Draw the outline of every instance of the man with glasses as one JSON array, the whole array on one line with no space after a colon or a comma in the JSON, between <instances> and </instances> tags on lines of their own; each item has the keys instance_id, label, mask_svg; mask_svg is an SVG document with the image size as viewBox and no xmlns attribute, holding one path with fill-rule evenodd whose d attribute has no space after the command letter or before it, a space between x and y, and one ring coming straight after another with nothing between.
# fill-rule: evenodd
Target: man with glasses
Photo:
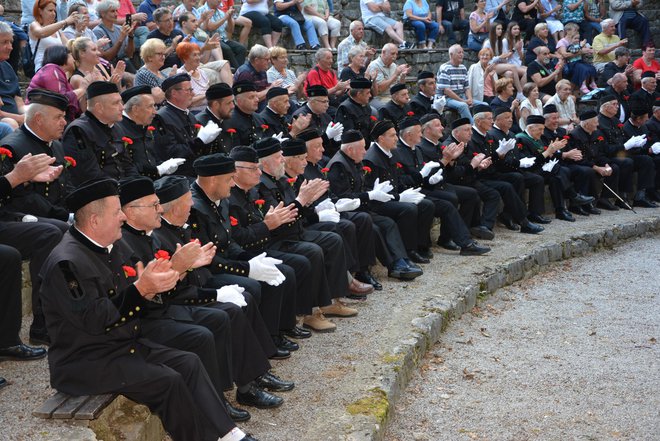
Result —
<instances>
[{"instance_id":1,"label":"man with glasses","mask_svg":"<svg viewBox=\"0 0 660 441\"><path fill-rule=\"evenodd\" d=\"M290 123L290 119L288 114L291 104L287 89L282 87L272 87L267 94L267 107L259 114L268 126L268 128L265 132L265 136L276 136L280 134L284 137L295 137L309 125L309 118L297 118Z\"/></svg>"},{"instance_id":2,"label":"man with glasses","mask_svg":"<svg viewBox=\"0 0 660 441\"><path fill-rule=\"evenodd\" d=\"M120 26L116 24L118 16L119 3L114 0L104 0L97 4L96 10L102 22L94 28L94 32L98 40L104 37L110 40L108 44L99 47L101 57L109 61L114 65L121 60L128 61L126 71L134 73L135 69L129 59L133 57L135 50L134 33L137 22L132 26L125 25Z\"/></svg>"},{"instance_id":3,"label":"man with glasses","mask_svg":"<svg viewBox=\"0 0 660 441\"><path fill-rule=\"evenodd\" d=\"M163 68L171 67L175 65L180 66L183 64L176 54L176 46L184 39L184 35L182 31L174 28L174 22L172 14L169 9L163 7L156 9L153 13L153 18L155 21L156 27L147 35L147 39L156 38L162 40L166 46L166 56Z\"/></svg>"},{"instance_id":4,"label":"man with glasses","mask_svg":"<svg viewBox=\"0 0 660 441\"><path fill-rule=\"evenodd\" d=\"M259 106L259 111L265 107L266 101L266 94L270 88L279 86L283 83L281 79L276 80L272 83L268 82L266 71L270 68L270 51L264 46L256 44L250 50L247 61L237 69L234 75L234 82L249 82L253 84L257 95Z\"/></svg>"},{"instance_id":5,"label":"man with glasses","mask_svg":"<svg viewBox=\"0 0 660 441\"><path fill-rule=\"evenodd\" d=\"M191 177L195 176L191 163L199 156L205 144L209 144L216 139L222 130L217 124L211 121L203 127L197 128L198 122L188 109L192 102L193 96L193 90L191 84L191 77L184 72L165 79L162 84L162 88L165 93L166 103L159 109L154 120L154 143L156 155L161 162L174 158L186 159L185 163L179 165L176 173Z\"/></svg>"}]
</instances>

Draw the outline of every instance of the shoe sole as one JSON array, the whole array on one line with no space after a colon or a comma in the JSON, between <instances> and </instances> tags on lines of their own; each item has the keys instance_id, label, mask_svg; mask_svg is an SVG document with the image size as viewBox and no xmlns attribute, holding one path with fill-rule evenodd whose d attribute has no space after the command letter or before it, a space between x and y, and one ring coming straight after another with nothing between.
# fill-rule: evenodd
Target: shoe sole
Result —
<instances>
[{"instance_id":1,"label":"shoe sole","mask_svg":"<svg viewBox=\"0 0 660 441\"><path fill-rule=\"evenodd\" d=\"M470 231L470 234L475 237L479 239L486 240L493 240L494 238L494 233L490 232L476 231Z\"/></svg>"},{"instance_id":2,"label":"shoe sole","mask_svg":"<svg viewBox=\"0 0 660 441\"><path fill-rule=\"evenodd\" d=\"M269 357L270 360L285 360L290 358L291 356L291 354L287 355L289 356L283 357L277 357L279 356L273 357Z\"/></svg>"},{"instance_id":3,"label":"shoe sole","mask_svg":"<svg viewBox=\"0 0 660 441\"><path fill-rule=\"evenodd\" d=\"M277 404L268 406L253 404L241 401L237 397L236 401L240 404L244 406L255 407L253 408L264 409L272 409L280 407L283 403L283 400Z\"/></svg>"},{"instance_id":4,"label":"shoe sole","mask_svg":"<svg viewBox=\"0 0 660 441\"><path fill-rule=\"evenodd\" d=\"M29 341L30 345L39 346L50 346L50 341L34 337L29 337Z\"/></svg>"},{"instance_id":5,"label":"shoe sole","mask_svg":"<svg viewBox=\"0 0 660 441\"><path fill-rule=\"evenodd\" d=\"M311 333L308 335L301 336L299 335L293 335L285 333L284 334L285 336L289 338L298 339L296 340L305 339L311 338Z\"/></svg>"},{"instance_id":6,"label":"shoe sole","mask_svg":"<svg viewBox=\"0 0 660 441\"><path fill-rule=\"evenodd\" d=\"M333 332L336 330L336 326L335 328L317 329L313 327L306 324L303 324L303 327L311 330L318 333L328 333Z\"/></svg>"},{"instance_id":7,"label":"shoe sole","mask_svg":"<svg viewBox=\"0 0 660 441\"><path fill-rule=\"evenodd\" d=\"M267 385L257 383L257 385L261 388L269 391L270 392L287 392L293 390L295 387L295 385L291 385L290 387L283 388L267 386Z\"/></svg>"},{"instance_id":8,"label":"shoe sole","mask_svg":"<svg viewBox=\"0 0 660 441\"><path fill-rule=\"evenodd\" d=\"M331 317L348 318L357 316L358 314L357 312L353 314L347 315L343 315L336 313L325 313L324 311L323 315L327 317Z\"/></svg>"},{"instance_id":9,"label":"shoe sole","mask_svg":"<svg viewBox=\"0 0 660 441\"><path fill-rule=\"evenodd\" d=\"M251 415L249 415L245 418L235 418L230 415L230 418L235 422L246 422L250 420L251 419Z\"/></svg>"},{"instance_id":10,"label":"shoe sole","mask_svg":"<svg viewBox=\"0 0 660 441\"><path fill-rule=\"evenodd\" d=\"M401 274L395 275L397 274L388 274L388 277L394 278L402 280L412 280L422 275L423 273L419 272L421 273L414 273L409 274L407 273Z\"/></svg>"},{"instance_id":11,"label":"shoe sole","mask_svg":"<svg viewBox=\"0 0 660 441\"><path fill-rule=\"evenodd\" d=\"M486 254L492 250L487 250L489 251L477 252L465 252L461 251L460 254L462 256L480 256Z\"/></svg>"}]
</instances>

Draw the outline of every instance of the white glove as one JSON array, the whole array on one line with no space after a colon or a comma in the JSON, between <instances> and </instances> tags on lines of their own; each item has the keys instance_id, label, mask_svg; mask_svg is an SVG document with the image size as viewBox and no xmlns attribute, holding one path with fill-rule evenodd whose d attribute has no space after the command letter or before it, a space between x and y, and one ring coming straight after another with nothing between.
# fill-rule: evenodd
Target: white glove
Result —
<instances>
[{"instance_id":1,"label":"white glove","mask_svg":"<svg viewBox=\"0 0 660 441\"><path fill-rule=\"evenodd\" d=\"M382 183L380 183L378 177L374 182L374 189L368 192L369 199L381 202L387 202L395 198L389 193L393 188L389 180Z\"/></svg>"},{"instance_id":2,"label":"white glove","mask_svg":"<svg viewBox=\"0 0 660 441\"><path fill-rule=\"evenodd\" d=\"M327 127L325 132L327 136L329 139L333 139L336 141L340 141L342 133L343 133L344 127L342 123L336 123L330 122Z\"/></svg>"},{"instance_id":3,"label":"white glove","mask_svg":"<svg viewBox=\"0 0 660 441\"><path fill-rule=\"evenodd\" d=\"M436 96L434 99L432 106L433 109L440 113L442 112L446 104L446 98L443 94L443 96Z\"/></svg>"},{"instance_id":4,"label":"white glove","mask_svg":"<svg viewBox=\"0 0 660 441\"><path fill-rule=\"evenodd\" d=\"M646 143L646 135L637 135L639 136L634 136L624 143L624 146L625 150L631 150L629 149L640 147Z\"/></svg>"},{"instance_id":5,"label":"white glove","mask_svg":"<svg viewBox=\"0 0 660 441\"><path fill-rule=\"evenodd\" d=\"M23 216L21 221L25 223L29 223L38 222L38 218L32 215L31 215L28 214ZM73 222L73 217L72 219L73 214L71 213L69 218L71 222L68 223L72 224Z\"/></svg>"},{"instance_id":6,"label":"white glove","mask_svg":"<svg viewBox=\"0 0 660 441\"><path fill-rule=\"evenodd\" d=\"M247 306L247 302L242 294L245 289L237 284L224 286L217 290L217 294L216 301L224 303L232 303L240 307Z\"/></svg>"},{"instance_id":7,"label":"white glove","mask_svg":"<svg viewBox=\"0 0 660 441\"><path fill-rule=\"evenodd\" d=\"M165 161L161 164L156 167L160 176L168 175L174 173L178 168L181 165L187 160L183 158L172 158Z\"/></svg>"},{"instance_id":8,"label":"white glove","mask_svg":"<svg viewBox=\"0 0 660 441\"><path fill-rule=\"evenodd\" d=\"M290 139L290 138L285 138L283 132L280 132L274 136L273 137L273 138L278 140L281 143L285 141Z\"/></svg>"},{"instance_id":9,"label":"white glove","mask_svg":"<svg viewBox=\"0 0 660 441\"><path fill-rule=\"evenodd\" d=\"M197 136L205 145L215 140L222 131L222 129L213 121L209 121L206 126L202 127L199 131Z\"/></svg>"},{"instance_id":10,"label":"white glove","mask_svg":"<svg viewBox=\"0 0 660 441\"><path fill-rule=\"evenodd\" d=\"M360 198L348 199L350 198L343 198L338 200L335 204L335 209L339 212L353 211L359 208L361 204Z\"/></svg>"},{"instance_id":11,"label":"white glove","mask_svg":"<svg viewBox=\"0 0 660 441\"><path fill-rule=\"evenodd\" d=\"M73 225L74 221L74 213L70 213L68 218L67 222L69 225Z\"/></svg>"},{"instance_id":12,"label":"white glove","mask_svg":"<svg viewBox=\"0 0 660 441\"><path fill-rule=\"evenodd\" d=\"M528 168L532 166L535 162L536 158L534 157L528 157L520 159L520 168Z\"/></svg>"},{"instance_id":13,"label":"white glove","mask_svg":"<svg viewBox=\"0 0 660 441\"><path fill-rule=\"evenodd\" d=\"M512 150L515 144L515 140L513 139L509 139L511 140L500 140L499 142L499 146L496 150L496 152L499 156L503 156L511 150Z\"/></svg>"},{"instance_id":14,"label":"white glove","mask_svg":"<svg viewBox=\"0 0 660 441\"><path fill-rule=\"evenodd\" d=\"M335 206L333 202L328 198L326 198L326 199L322 201L315 206L315 210L317 214L321 211L328 210L334 210Z\"/></svg>"},{"instance_id":15,"label":"white glove","mask_svg":"<svg viewBox=\"0 0 660 441\"><path fill-rule=\"evenodd\" d=\"M425 195L421 193L419 188L410 188L412 189L407 189L401 193L400 193L399 197L399 201L402 202L417 204L423 199L424 199Z\"/></svg>"},{"instance_id":16,"label":"white glove","mask_svg":"<svg viewBox=\"0 0 660 441\"><path fill-rule=\"evenodd\" d=\"M439 163L434 161L430 161L423 165L423 166L420 171L420 173L424 179L425 178L430 174L433 169L439 167L440 165Z\"/></svg>"},{"instance_id":17,"label":"white glove","mask_svg":"<svg viewBox=\"0 0 660 441\"><path fill-rule=\"evenodd\" d=\"M256 280L265 282L272 286L279 286L285 279L285 277L279 269L274 265L283 263L280 260L267 257L265 252L249 260L250 269L249 272L249 277Z\"/></svg>"},{"instance_id":18,"label":"white glove","mask_svg":"<svg viewBox=\"0 0 660 441\"><path fill-rule=\"evenodd\" d=\"M553 159L547 162L542 166L542 170L547 172L551 172L556 164L558 163L558 159Z\"/></svg>"},{"instance_id":19,"label":"white glove","mask_svg":"<svg viewBox=\"0 0 660 441\"><path fill-rule=\"evenodd\" d=\"M655 154L660 154L660 142L655 142L651 147L652 153Z\"/></svg>"},{"instance_id":20,"label":"white glove","mask_svg":"<svg viewBox=\"0 0 660 441\"><path fill-rule=\"evenodd\" d=\"M438 183L444 179L443 174L443 168L440 168L436 173L429 178L429 183L430 185L434 185Z\"/></svg>"},{"instance_id":21,"label":"white glove","mask_svg":"<svg viewBox=\"0 0 660 441\"><path fill-rule=\"evenodd\" d=\"M320 222L330 222L335 223L339 222L340 218L339 212L333 209L329 209L325 210L322 210L317 213Z\"/></svg>"}]
</instances>

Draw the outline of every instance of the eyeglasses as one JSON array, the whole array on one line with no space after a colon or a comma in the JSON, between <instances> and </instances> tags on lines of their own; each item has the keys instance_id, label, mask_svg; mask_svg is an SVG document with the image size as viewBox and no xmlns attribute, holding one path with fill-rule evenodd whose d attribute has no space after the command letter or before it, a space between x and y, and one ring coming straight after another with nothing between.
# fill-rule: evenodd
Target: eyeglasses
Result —
<instances>
[{"instance_id":1,"label":"eyeglasses","mask_svg":"<svg viewBox=\"0 0 660 441\"><path fill-rule=\"evenodd\" d=\"M167 55L163 52L157 52L153 55L159 56L163 56L163 57Z\"/></svg>"},{"instance_id":2,"label":"eyeglasses","mask_svg":"<svg viewBox=\"0 0 660 441\"><path fill-rule=\"evenodd\" d=\"M129 208L152 208L157 211L161 204L160 202L155 202L154 204L148 205L130 205Z\"/></svg>"},{"instance_id":3,"label":"eyeglasses","mask_svg":"<svg viewBox=\"0 0 660 441\"><path fill-rule=\"evenodd\" d=\"M237 166L236 164L235 168L248 170L253 172L259 170L259 167L255 167L241 166Z\"/></svg>"}]
</instances>

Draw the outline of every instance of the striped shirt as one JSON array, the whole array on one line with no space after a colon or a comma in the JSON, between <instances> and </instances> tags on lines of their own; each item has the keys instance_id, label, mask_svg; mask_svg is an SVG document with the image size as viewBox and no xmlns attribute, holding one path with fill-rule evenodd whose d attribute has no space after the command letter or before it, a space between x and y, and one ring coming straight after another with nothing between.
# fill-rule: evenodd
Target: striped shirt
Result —
<instances>
[{"instance_id":1,"label":"striped shirt","mask_svg":"<svg viewBox=\"0 0 660 441\"><path fill-rule=\"evenodd\" d=\"M468 75L467 68L462 64L458 66L455 66L448 62L441 65L436 76L437 85L436 90L436 95L443 95L444 89L450 89L460 97L465 99L465 91L468 87Z\"/></svg>"}]
</instances>

